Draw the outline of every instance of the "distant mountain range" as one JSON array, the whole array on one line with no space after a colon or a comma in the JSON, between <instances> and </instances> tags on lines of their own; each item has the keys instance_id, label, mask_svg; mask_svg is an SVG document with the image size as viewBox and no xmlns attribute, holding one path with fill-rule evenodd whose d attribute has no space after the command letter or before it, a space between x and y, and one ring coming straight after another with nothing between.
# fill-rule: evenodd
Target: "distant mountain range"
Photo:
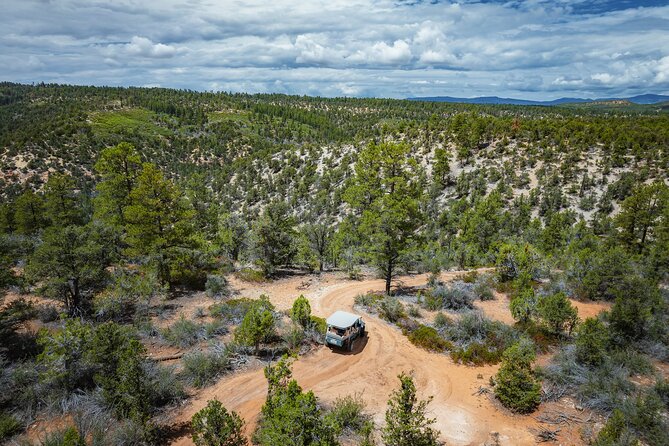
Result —
<instances>
[{"instance_id":1,"label":"distant mountain range","mask_svg":"<svg viewBox=\"0 0 669 446\"><path fill-rule=\"evenodd\" d=\"M660 103L669 101L669 96L665 95L648 94L624 98L603 98L595 99L573 98L566 97L548 101L538 101L509 98L503 98L495 96L491 96L470 98L462 98L446 96L408 98L408 100L418 101L437 102L466 103L473 104L496 104L519 105L528 105L551 106L565 104L602 102L620 101L624 101L636 104L643 104L643 105Z\"/></svg>"}]
</instances>

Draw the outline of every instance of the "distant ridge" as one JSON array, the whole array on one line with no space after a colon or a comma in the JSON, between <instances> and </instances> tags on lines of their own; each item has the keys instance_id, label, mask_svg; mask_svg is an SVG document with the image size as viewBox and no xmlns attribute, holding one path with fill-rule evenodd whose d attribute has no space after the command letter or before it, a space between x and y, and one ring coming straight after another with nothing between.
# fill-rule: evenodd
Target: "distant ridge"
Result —
<instances>
[{"instance_id":1,"label":"distant ridge","mask_svg":"<svg viewBox=\"0 0 669 446\"><path fill-rule=\"evenodd\" d=\"M551 106L565 104L601 102L620 101L626 101L631 103L644 105L653 104L669 101L669 96L665 95L649 94L644 94L631 97L621 98L600 98L596 99L574 98L565 97L549 101L538 101L509 98L504 98L495 96L491 96L468 98L463 98L446 96L424 97L413 97L407 99L414 101L437 102L480 104L530 105Z\"/></svg>"}]
</instances>

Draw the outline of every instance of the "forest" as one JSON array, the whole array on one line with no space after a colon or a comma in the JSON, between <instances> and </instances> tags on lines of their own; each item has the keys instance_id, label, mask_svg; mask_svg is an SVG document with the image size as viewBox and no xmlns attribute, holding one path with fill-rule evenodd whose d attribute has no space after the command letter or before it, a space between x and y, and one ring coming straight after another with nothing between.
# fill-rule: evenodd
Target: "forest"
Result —
<instances>
[{"instance_id":1,"label":"forest","mask_svg":"<svg viewBox=\"0 0 669 446\"><path fill-rule=\"evenodd\" d=\"M330 276L349 284L378 277L379 289L355 295L355 310L391 328L411 346L441 355L455 366L494 371L478 395L499 412L546 418L546 409L570 401L587 420L578 425L579 445L669 445L669 109L666 105L644 106L560 107L451 104L415 101L234 94L149 88L118 88L0 83L0 389L0 440L12 444L65 445L168 444L225 445L435 445L449 438L429 409L436 404L408 368L397 375L380 413L358 393L327 400L298 382L301 358L322 351L326 316L308 293L294 295L286 305L268 290L294 278L307 282ZM257 420L248 420L214 397L181 425L173 423L172 414L201 392L253 366L262 373L266 390ZM564 419L535 431L537 440L556 441L570 428ZM507 318L496 320L479 308L500 301ZM190 313L174 310L189 298L207 302ZM594 303L605 310L582 318L579 303ZM267 290L258 296L239 295L241 286ZM29 427L46 420L49 428L37 433Z\"/></svg>"}]
</instances>

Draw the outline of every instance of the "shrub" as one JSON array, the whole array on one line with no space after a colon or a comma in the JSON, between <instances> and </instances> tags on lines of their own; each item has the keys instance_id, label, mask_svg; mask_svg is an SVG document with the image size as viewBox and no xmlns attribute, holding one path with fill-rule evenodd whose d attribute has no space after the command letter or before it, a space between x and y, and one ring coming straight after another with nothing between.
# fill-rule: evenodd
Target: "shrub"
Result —
<instances>
[{"instance_id":1,"label":"shrub","mask_svg":"<svg viewBox=\"0 0 669 446\"><path fill-rule=\"evenodd\" d=\"M654 386L654 390L657 394L667 410L669 410L669 380L665 379L659 379Z\"/></svg>"},{"instance_id":2,"label":"shrub","mask_svg":"<svg viewBox=\"0 0 669 446\"><path fill-rule=\"evenodd\" d=\"M292 377L289 360L284 357L274 365L265 368L265 373L268 383L267 399L262 408L260 421L253 437L254 443L263 446L271 446L283 444L317 444L323 446L336 446L334 427L324 421L318 401L312 391L304 392L298 384Z\"/></svg>"},{"instance_id":3,"label":"shrub","mask_svg":"<svg viewBox=\"0 0 669 446\"><path fill-rule=\"evenodd\" d=\"M422 316L418 307L414 305L409 305L408 313L410 317L419 318Z\"/></svg>"},{"instance_id":4,"label":"shrub","mask_svg":"<svg viewBox=\"0 0 669 446\"><path fill-rule=\"evenodd\" d=\"M369 420L369 416L364 413L365 406L364 402L359 394L355 394L337 398L326 416L327 420L333 424L338 435L340 435L345 431L357 433L363 430Z\"/></svg>"},{"instance_id":5,"label":"shrub","mask_svg":"<svg viewBox=\"0 0 669 446\"><path fill-rule=\"evenodd\" d=\"M204 352L191 352L187 354L182 358L183 368L183 375L189 383L196 387L204 387L208 385L222 373L230 368L230 363L228 354L224 349L219 348Z\"/></svg>"},{"instance_id":6,"label":"shrub","mask_svg":"<svg viewBox=\"0 0 669 446\"><path fill-rule=\"evenodd\" d=\"M295 323L291 323L287 331L284 332L282 336L283 341L285 342L289 350L293 350L298 348L302 343L306 337L304 329L299 325Z\"/></svg>"},{"instance_id":7,"label":"shrub","mask_svg":"<svg viewBox=\"0 0 669 446\"><path fill-rule=\"evenodd\" d=\"M293 321L299 324L304 328L307 328L310 322L311 311L311 307L308 299L301 294L294 302L290 314L290 316Z\"/></svg>"},{"instance_id":8,"label":"shrub","mask_svg":"<svg viewBox=\"0 0 669 446\"><path fill-rule=\"evenodd\" d=\"M93 300L94 311L98 320L107 321L125 321L130 320L135 313L136 309L136 300L134 296L130 294L109 291L105 291L95 296Z\"/></svg>"},{"instance_id":9,"label":"shrub","mask_svg":"<svg viewBox=\"0 0 669 446\"><path fill-rule=\"evenodd\" d=\"M122 270L119 270L114 276L113 283L104 291L95 296L93 300L93 305L96 317L101 320L125 321L131 319L139 309L146 309L151 299L155 297L163 294L167 291L165 287L160 284L156 276L152 274L148 274L144 275Z\"/></svg>"},{"instance_id":10,"label":"shrub","mask_svg":"<svg viewBox=\"0 0 669 446\"><path fill-rule=\"evenodd\" d=\"M408 337L410 342L417 346L427 350L440 352L451 349L454 346L449 342L441 337L435 328L423 325L420 325L417 329L410 333Z\"/></svg>"},{"instance_id":11,"label":"shrub","mask_svg":"<svg viewBox=\"0 0 669 446\"><path fill-rule=\"evenodd\" d=\"M63 430L59 430L48 433L41 442L41 446L86 446L86 442L81 436L75 427L70 427Z\"/></svg>"},{"instance_id":12,"label":"shrub","mask_svg":"<svg viewBox=\"0 0 669 446\"><path fill-rule=\"evenodd\" d=\"M553 332L559 334L566 330L569 336L578 321L578 310L571 303L564 293L560 292L540 298L537 304L537 311L544 324Z\"/></svg>"},{"instance_id":13,"label":"shrub","mask_svg":"<svg viewBox=\"0 0 669 446\"><path fill-rule=\"evenodd\" d=\"M462 282L455 282L447 286L442 286L434 288L431 292L432 298L437 301L429 305L436 309L448 309L458 311L466 309L473 309L473 304L474 296L470 289L471 286ZM436 303L440 301L440 305Z\"/></svg>"},{"instance_id":14,"label":"shrub","mask_svg":"<svg viewBox=\"0 0 669 446\"><path fill-rule=\"evenodd\" d=\"M391 296L387 296L379 302L379 312L381 317L392 323L395 323L405 316L404 307L400 301L396 298Z\"/></svg>"},{"instance_id":15,"label":"shrub","mask_svg":"<svg viewBox=\"0 0 669 446\"><path fill-rule=\"evenodd\" d=\"M455 343L458 348L452 349L451 356L454 361L469 364L480 365L488 363L496 363L500 361L503 353L507 348L518 340L518 333L511 327L498 321L492 321L484 317L481 313L476 311L464 314L459 320L443 326L439 329L447 339Z\"/></svg>"},{"instance_id":16,"label":"shrub","mask_svg":"<svg viewBox=\"0 0 669 446\"><path fill-rule=\"evenodd\" d=\"M0 411L0 441L8 438L19 432L22 428L21 424L11 415L7 413Z\"/></svg>"},{"instance_id":17,"label":"shrub","mask_svg":"<svg viewBox=\"0 0 669 446\"><path fill-rule=\"evenodd\" d=\"M579 299L602 300L614 300L617 290L622 284L632 268L627 254L621 247L615 247L605 250L593 250L589 248L585 248L574 254L565 272L566 278L575 295Z\"/></svg>"},{"instance_id":18,"label":"shrub","mask_svg":"<svg viewBox=\"0 0 669 446\"><path fill-rule=\"evenodd\" d=\"M633 434L628 427L628 424L622 411L616 409L609 418L593 443L593 446L634 446L638 445L638 440Z\"/></svg>"},{"instance_id":19,"label":"shrub","mask_svg":"<svg viewBox=\"0 0 669 446\"><path fill-rule=\"evenodd\" d=\"M455 349L451 351L451 357L454 362L478 366L486 364L493 364L498 363L501 359L503 354L503 350L492 347L487 344L484 344L475 342L468 345L467 347Z\"/></svg>"},{"instance_id":20,"label":"shrub","mask_svg":"<svg viewBox=\"0 0 669 446\"><path fill-rule=\"evenodd\" d=\"M109 440L109 444L120 445L137 445L156 444L157 442L155 428L149 423L145 423L134 420L126 420L120 423L115 423L115 428L111 434Z\"/></svg>"},{"instance_id":21,"label":"shrub","mask_svg":"<svg viewBox=\"0 0 669 446\"><path fill-rule=\"evenodd\" d=\"M421 324L417 320L407 317L403 317L396 322L396 325L401 329L403 334L407 336L411 333L419 328Z\"/></svg>"},{"instance_id":22,"label":"shrub","mask_svg":"<svg viewBox=\"0 0 669 446\"><path fill-rule=\"evenodd\" d=\"M515 320L522 324L528 324L536 312L537 300L534 290L530 287L525 287L512 298L510 302L510 310Z\"/></svg>"},{"instance_id":23,"label":"shrub","mask_svg":"<svg viewBox=\"0 0 669 446\"><path fill-rule=\"evenodd\" d=\"M75 427L70 427L65 430L63 437L63 446L86 446L86 443Z\"/></svg>"},{"instance_id":24,"label":"shrub","mask_svg":"<svg viewBox=\"0 0 669 446\"><path fill-rule=\"evenodd\" d=\"M255 347L256 354L258 352L260 343L266 341L274 334L275 324L274 307L269 301L268 296L262 295L259 299L254 301L235 332L235 340L244 345Z\"/></svg>"},{"instance_id":25,"label":"shrub","mask_svg":"<svg viewBox=\"0 0 669 446\"><path fill-rule=\"evenodd\" d=\"M216 275L208 275L205 286L206 294L211 297L219 298L228 296L230 292L229 285L227 280L224 276Z\"/></svg>"},{"instance_id":26,"label":"shrub","mask_svg":"<svg viewBox=\"0 0 669 446\"><path fill-rule=\"evenodd\" d=\"M431 292L428 292L422 296L421 302L424 308L430 311L435 311L443 309L443 303L440 297Z\"/></svg>"},{"instance_id":27,"label":"shrub","mask_svg":"<svg viewBox=\"0 0 669 446\"><path fill-rule=\"evenodd\" d=\"M669 444L669 423L667 422L663 404L660 398L652 391L638 395L634 398L629 398L623 403L622 408L626 421L636 435L642 439L644 444L655 445L665 445Z\"/></svg>"},{"instance_id":28,"label":"shrub","mask_svg":"<svg viewBox=\"0 0 669 446\"><path fill-rule=\"evenodd\" d=\"M435 315L434 321L434 325L438 328L442 329L448 326L453 324L453 323L452 319L448 316L441 312L440 312Z\"/></svg>"},{"instance_id":29,"label":"shrub","mask_svg":"<svg viewBox=\"0 0 669 446\"><path fill-rule=\"evenodd\" d=\"M434 272L429 275L427 283L428 287L434 288L434 287L442 285L443 287L443 282L441 281L439 273L434 273Z\"/></svg>"},{"instance_id":30,"label":"shrub","mask_svg":"<svg viewBox=\"0 0 669 446\"><path fill-rule=\"evenodd\" d=\"M62 390L68 392L81 388L89 387L93 380L95 369L88 359L89 346L93 334L91 327L77 319L68 319L63 329L52 335L46 330L41 331L37 342L42 348L42 352L38 357L38 362L44 366L39 380L49 388L58 391Z\"/></svg>"},{"instance_id":31,"label":"shrub","mask_svg":"<svg viewBox=\"0 0 669 446\"><path fill-rule=\"evenodd\" d=\"M611 333L614 341L619 344L624 345L641 339L649 333L653 316L660 308L661 295L657 286L644 279L635 276L626 278L615 292L616 297L615 302L609 314L609 321Z\"/></svg>"},{"instance_id":32,"label":"shrub","mask_svg":"<svg viewBox=\"0 0 669 446\"><path fill-rule=\"evenodd\" d=\"M267 279L263 271L249 268L242 268L235 274L238 279L245 282L258 283L263 283L267 281Z\"/></svg>"},{"instance_id":33,"label":"shrub","mask_svg":"<svg viewBox=\"0 0 669 446\"><path fill-rule=\"evenodd\" d=\"M631 350L615 352L612 357L606 356L601 363L585 366L577 361L575 350L572 346L567 346L555 356L552 362L544 371L546 380L556 387L575 394L583 406L604 412L610 412L621 405L635 390L635 385L628 379L632 373L652 373L652 367L646 358Z\"/></svg>"},{"instance_id":34,"label":"shrub","mask_svg":"<svg viewBox=\"0 0 669 446\"><path fill-rule=\"evenodd\" d=\"M310 318L313 329L317 332L323 334L325 334L327 329L327 323L325 318L323 318L316 316L312 315Z\"/></svg>"},{"instance_id":35,"label":"shrub","mask_svg":"<svg viewBox=\"0 0 669 446\"><path fill-rule=\"evenodd\" d=\"M43 304L36 307L37 315L38 319L43 323L47 323L55 321L59 319L60 315L59 311L54 305L48 304Z\"/></svg>"},{"instance_id":36,"label":"shrub","mask_svg":"<svg viewBox=\"0 0 669 446\"><path fill-rule=\"evenodd\" d=\"M223 321L233 324L239 324L243 319L246 314L251 307L254 301L248 298L241 298L237 299L232 299L212 305L209 309L212 316L219 318Z\"/></svg>"},{"instance_id":37,"label":"shrub","mask_svg":"<svg viewBox=\"0 0 669 446\"><path fill-rule=\"evenodd\" d=\"M584 364L596 365L601 363L606 357L607 346L609 342L609 333L607 328L602 322L595 318L587 318L578 328L576 332L577 336L575 341L576 357L578 361Z\"/></svg>"},{"instance_id":38,"label":"shrub","mask_svg":"<svg viewBox=\"0 0 669 446\"><path fill-rule=\"evenodd\" d=\"M465 273L460 276L459 278L462 282L472 284L476 282L479 277L479 275L478 271L474 270Z\"/></svg>"},{"instance_id":39,"label":"shrub","mask_svg":"<svg viewBox=\"0 0 669 446\"><path fill-rule=\"evenodd\" d=\"M355 305L361 306L365 308L370 309L377 305L381 301L384 299L384 296L380 294L369 293L367 294L360 294L355 297L354 301Z\"/></svg>"},{"instance_id":40,"label":"shrub","mask_svg":"<svg viewBox=\"0 0 669 446\"><path fill-rule=\"evenodd\" d=\"M230 412L217 400L210 400L205 408L196 413L192 418L191 424L193 432L193 442L198 446L246 446L248 443L243 433L244 422L238 414L234 411Z\"/></svg>"},{"instance_id":41,"label":"shrub","mask_svg":"<svg viewBox=\"0 0 669 446\"><path fill-rule=\"evenodd\" d=\"M228 329L221 320L215 320L211 322L206 324L202 328L202 332L201 336L205 339L209 339L226 334L228 333Z\"/></svg>"},{"instance_id":42,"label":"shrub","mask_svg":"<svg viewBox=\"0 0 669 446\"><path fill-rule=\"evenodd\" d=\"M152 361L148 361L144 363L145 372L150 383L148 387L152 407L162 407L171 403L183 400L187 395L179 378L173 367L166 367Z\"/></svg>"},{"instance_id":43,"label":"shrub","mask_svg":"<svg viewBox=\"0 0 669 446\"><path fill-rule=\"evenodd\" d=\"M481 301L485 301L494 300L494 295L492 287L488 281L487 276L482 276L475 282L473 291L475 296Z\"/></svg>"},{"instance_id":44,"label":"shrub","mask_svg":"<svg viewBox=\"0 0 669 446\"><path fill-rule=\"evenodd\" d=\"M504 352L502 365L495 378L495 394L505 407L520 413L528 413L534 411L541 401L541 387L535 378L531 365L535 357L534 348L530 342L518 342Z\"/></svg>"},{"instance_id":45,"label":"shrub","mask_svg":"<svg viewBox=\"0 0 669 446\"><path fill-rule=\"evenodd\" d=\"M199 324L186 319L182 314L179 319L167 328L161 331L163 338L171 345L183 348L189 347L194 345L201 339L202 335L201 331L203 327Z\"/></svg>"}]
</instances>

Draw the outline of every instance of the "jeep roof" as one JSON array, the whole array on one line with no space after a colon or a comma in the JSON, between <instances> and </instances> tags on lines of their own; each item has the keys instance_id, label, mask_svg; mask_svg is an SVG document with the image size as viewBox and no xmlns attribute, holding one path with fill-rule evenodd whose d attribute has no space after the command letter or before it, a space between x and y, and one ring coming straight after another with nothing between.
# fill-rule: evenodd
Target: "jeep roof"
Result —
<instances>
[{"instance_id":1,"label":"jeep roof","mask_svg":"<svg viewBox=\"0 0 669 446\"><path fill-rule=\"evenodd\" d=\"M347 328L353 325L360 317L360 316L350 313L343 311L337 311L328 317L326 321L328 325L333 326L339 328Z\"/></svg>"}]
</instances>

